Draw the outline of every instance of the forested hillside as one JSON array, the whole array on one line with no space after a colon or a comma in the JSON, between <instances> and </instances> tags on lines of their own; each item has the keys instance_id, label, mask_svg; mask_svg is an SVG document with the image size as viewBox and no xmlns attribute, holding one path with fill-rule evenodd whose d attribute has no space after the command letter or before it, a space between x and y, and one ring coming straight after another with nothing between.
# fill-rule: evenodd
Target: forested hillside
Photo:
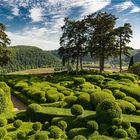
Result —
<instances>
[{"instance_id":1,"label":"forested hillside","mask_svg":"<svg viewBox=\"0 0 140 140\"><path fill-rule=\"evenodd\" d=\"M50 66L54 66L60 64L60 62L59 58L58 58L49 52L41 50L42 49L32 46L12 46L9 48L11 51L11 57L10 61L6 66L2 68L2 71L9 72L21 70L35 68Z\"/></svg>"}]
</instances>

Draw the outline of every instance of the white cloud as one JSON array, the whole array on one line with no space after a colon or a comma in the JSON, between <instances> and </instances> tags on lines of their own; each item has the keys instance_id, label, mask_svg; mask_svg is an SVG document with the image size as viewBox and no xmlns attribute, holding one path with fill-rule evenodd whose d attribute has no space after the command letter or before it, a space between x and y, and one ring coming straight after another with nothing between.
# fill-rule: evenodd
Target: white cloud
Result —
<instances>
[{"instance_id":1,"label":"white cloud","mask_svg":"<svg viewBox=\"0 0 140 140\"><path fill-rule=\"evenodd\" d=\"M136 6L133 6L133 9L129 12L131 13L135 13L140 12L140 8Z\"/></svg>"},{"instance_id":2,"label":"white cloud","mask_svg":"<svg viewBox=\"0 0 140 140\"><path fill-rule=\"evenodd\" d=\"M18 7L13 7L12 10L12 14L16 16L20 15L19 14L19 10Z\"/></svg>"},{"instance_id":3,"label":"white cloud","mask_svg":"<svg viewBox=\"0 0 140 140\"><path fill-rule=\"evenodd\" d=\"M46 38L46 39L34 36L23 34L25 35L18 33L7 32L8 35L11 40L11 44L10 44L11 46L16 45L29 45L38 47L44 50L53 50L59 48L59 44L58 42L53 40L53 41L50 40Z\"/></svg>"},{"instance_id":4,"label":"white cloud","mask_svg":"<svg viewBox=\"0 0 140 140\"><path fill-rule=\"evenodd\" d=\"M38 22L43 20L43 9L40 7L34 7L29 11L30 13L30 18L31 18L33 22Z\"/></svg>"}]
</instances>

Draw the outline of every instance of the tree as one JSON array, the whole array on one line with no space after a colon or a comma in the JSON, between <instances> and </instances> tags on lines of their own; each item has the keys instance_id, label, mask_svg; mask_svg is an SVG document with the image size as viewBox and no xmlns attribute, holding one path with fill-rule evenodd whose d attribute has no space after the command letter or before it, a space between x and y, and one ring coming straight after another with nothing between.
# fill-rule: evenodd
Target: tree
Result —
<instances>
[{"instance_id":1,"label":"tree","mask_svg":"<svg viewBox=\"0 0 140 140\"><path fill-rule=\"evenodd\" d=\"M125 23L124 26L121 26L115 29L117 39L116 42L117 47L119 47L119 51L118 51L120 62L120 73L122 70L122 54L126 55L127 56L131 55L130 54L130 52L128 51L132 50L132 48L126 45L129 43L130 43L130 38L132 37L132 33L131 26L129 23Z\"/></svg>"},{"instance_id":2,"label":"tree","mask_svg":"<svg viewBox=\"0 0 140 140\"><path fill-rule=\"evenodd\" d=\"M10 44L10 40L5 32L6 28L5 27L1 22L0 24L0 66L2 66L6 65L9 59L10 53L9 49L6 47Z\"/></svg>"},{"instance_id":3,"label":"tree","mask_svg":"<svg viewBox=\"0 0 140 140\"><path fill-rule=\"evenodd\" d=\"M95 58L99 58L99 62L100 72L104 71L104 63L105 59L109 57L112 53L110 52L114 51L114 43L115 39L114 32L114 28L116 21L117 18L114 15L106 13L107 12L103 13L99 12L100 13L88 15L86 19L85 20L87 23L87 30L89 35L88 40L89 52L90 50L91 55L97 57Z\"/></svg>"},{"instance_id":4,"label":"tree","mask_svg":"<svg viewBox=\"0 0 140 140\"><path fill-rule=\"evenodd\" d=\"M134 65L134 61L133 56L131 56L128 68L129 71L130 69L130 67Z\"/></svg>"}]
</instances>

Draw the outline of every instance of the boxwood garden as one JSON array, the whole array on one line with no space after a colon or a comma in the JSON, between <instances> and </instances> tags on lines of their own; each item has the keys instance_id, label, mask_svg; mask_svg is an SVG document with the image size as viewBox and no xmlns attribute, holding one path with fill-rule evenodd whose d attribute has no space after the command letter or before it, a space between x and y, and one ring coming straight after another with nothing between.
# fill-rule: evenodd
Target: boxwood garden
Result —
<instances>
[{"instance_id":1,"label":"boxwood garden","mask_svg":"<svg viewBox=\"0 0 140 140\"><path fill-rule=\"evenodd\" d=\"M0 76L0 139L7 140L20 140L24 139L33 140L48 140L46 139L54 140L52 139L67 140L71 139L74 140L102 140L125 139L129 140L134 139L140 139L140 87L137 83L139 78L136 75L128 73L107 73L107 72L100 74L95 71L85 71L77 75L72 74L68 75L64 72L46 76L44 75L28 75L24 76L20 75L8 75ZM14 111L12 102L10 98L11 94L16 97L28 106L26 110Z\"/></svg>"}]
</instances>

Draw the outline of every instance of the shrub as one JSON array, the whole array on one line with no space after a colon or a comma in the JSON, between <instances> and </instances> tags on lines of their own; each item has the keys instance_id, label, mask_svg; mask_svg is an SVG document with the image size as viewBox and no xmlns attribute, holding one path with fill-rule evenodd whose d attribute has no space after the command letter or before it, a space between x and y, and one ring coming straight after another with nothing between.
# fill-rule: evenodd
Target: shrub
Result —
<instances>
[{"instance_id":1,"label":"shrub","mask_svg":"<svg viewBox=\"0 0 140 140\"><path fill-rule=\"evenodd\" d=\"M0 114L6 111L7 106L6 99L6 95L4 91L0 88Z\"/></svg>"},{"instance_id":2,"label":"shrub","mask_svg":"<svg viewBox=\"0 0 140 140\"><path fill-rule=\"evenodd\" d=\"M25 139L26 135L27 134L23 131L19 131L17 134L17 138L20 139Z\"/></svg>"},{"instance_id":3,"label":"shrub","mask_svg":"<svg viewBox=\"0 0 140 140\"><path fill-rule=\"evenodd\" d=\"M78 135L76 136L71 140L87 140L87 138L82 135Z\"/></svg>"},{"instance_id":4,"label":"shrub","mask_svg":"<svg viewBox=\"0 0 140 140\"><path fill-rule=\"evenodd\" d=\"M23 81L19 81L14 87L19 90L23 90L21 89L28 87L28 83Z\"/></svg>"},{"instance_id":5,"label":"shrub","mask_svg":"<svg viewBox=\"0 0 140 140\"><path fill-rule=\"evenodd\" d=\"M126 101L127 101L133 104L133 102L137 102L137 100L129 96L127 96L122 99Z\"/></svg>"},{"instance_id":6,"label":"shrub","mask_svg":"<svg viewBox=\"0 0 140 140\"><path fill-rule=\"evenodd\" d=\"M133 139L137 138L137 132L135 128L131 126L131 128L130 126L127 130L126 128L126 132L127 132L129 137Z\"/></svg>"},{"instance_id":7,"label":"shrub","mask_svg":"<svg viewBox=\"0 0 140 140\"><path fill-rule=\"evenodd\" d=\"M125 97L127 95L119 90L115 90L114 89L113 94L116 99L121 99Z\"/></svg>"},{"instance_id":8,"label":"shrub","mask_svg":"<svg viewBox=\"0 0 140 140\"><path fill-rule=\"evenodd\" d=\"M84 93L80 95L79 95L77 99L77 103L83 106L85 110L87 108L90 102L90 95L88 93Z\"/></svg>"},{"instance_id":9,"label":"shrub","mask_svg":"<svg viewBox=\"0 0 140 140\"><path fill-rule=\"evenodd\" d=\"M46 94L47 102L51 103L56 102L59 100L59 96L57 91L53 90L49 90Z\"/></svg>"},{"instance_id":10,"label":"shrub","mask_svg":"<svg viewBox=\"0 0 140 140\"><path fill-rule=\"evenodd\" d=\"M42 110L42 107L38 104L32 103L34 104L30 104L27 109L27 112L30 114L37 112Z\"/></svg>"},{"instance_id":11,"label":"shrub","mask_svg":"<svg viewBox=\"0 0 140 140\"><path fill-rule=\"evenodd\" d=\"M77 85L84 84L86 80L83 78L78 77L74 77L73 80L75 85Z\"/></svg>"},{"instance_id":12,"label":"shrub","mask_svg":"<svg viewBox=\"0 0 140 140\"><path fill-rule=\"evenodd\" d=\"M3 118L0 118L0 127L2 127L6 125L7 125L7 119Z\"/></svg>"},{"instance_id":13,"label":"shrub","mask_svg":"<svg viewBox=\"0 0 140 140\"><path fill-rule=\"evenodd\" d=\"M93 136L88 139L89 140L114 140L112 138L107 136L101 135L96 135L98 136Z\"/></svg>"},{"instance_id":14,"label":"shrub","mask_svg":"<svg viewBox=\"0 0 140 140\"><path fill-rule=\"evenodd\" d=\"M120 100L122 99L118 100L117 101L118 104L122 110L122 113L128 114L136 111L136 110L135 106L131 103L124 100Z\"/></svg>"},{"instance_id":15,"label":"shrub","mask_svg":"<svg viewBox=\"0 0 140 140\"><path fill-rule=\"evenodd\" d=\"M39 133L38 131L35 135L35 140L47 140L48 138L48 134L44 132L40 131Z\"/></svg>"},{"instance_id":16,"label":"shrub","mask_svg":"<svg viewBox=\"0 0 140 140\"><path fill-rule=\"evenodd\" d=\"M2 139L6 136L7 132L7 130L6 129L2 127L1 129L0 127L0 139Z\"/></svg>"},{"instance_id":17,"label":"shrub","mask_svg":"<svg viewBox=\"0 0 140 140\"><path fill-rule=\"evenodd\" d=\"M136 63L138 64L135 64L129 68L129 72L130 72L139 76L140 76L140 63Z\"/></svg>"},{"instance_id":18,"label":"shrub","mask_svg":"<svg viewBox=\"0 0 140 140\"><path fill-rule=\"evenodd\" d=\"M135 109L140 110L140 103L138 102L132 102L132 104L137 108Z\"/></svg>"},{"instance_id":19,"label":"shrub","mask_svg":"<svg viewBox=\"0 0 140 140\"><path fill-rule=\"evenodd\" d=\"M41 123L39 122L35 122L32 126L33 130L37 131L40 130L41 130Z\"/></svg>"},{"instance_id":20,"label":"shrub","mask_svg":"<svg viewBox=\"0 0 140 140\"><path fill-rule=\"evenodd\" d=\"M100 75L86 75L85 77L87 81L92 82L99 82L100 80L100 82L104 80L106 78L104 76Z\"/></svg>"},{"instance_id":21,"label":"shrub","mask_svg":"<svg viewBox=\"0 0 140 140\"><path fill-rule=\"evenodd\" d=\"M66 97L65 97L64 101L70 106L71 106L76 103L77 99L77 97L75 96L68 96Z\"/></svg>"},{"instance_id":22,"label":"shrub","mask_svg":"<svg viewBox=\"0 0 140 140\"><path fill-rule=\"evenodd\" d=\"M91 94L91 100L95 106L96 107L98 107L96 106L104 100L107 99L109 99L114 101L115 100L114 96L105 92L101 91L102 92L96 92Z\"/></svg>"},{"instance_id":23,"label":"shrub","mask_svg":"<svg viewBox=\"0 0 140 140\"><path fill-rule=\"evenodd\" d=\"M121 126L122 120L121 118L113 118L112 120L112 124L115 125L119 126L120 124Z\"/></svg>"},{"instance_id":24,"label":"shrub","mask_svg":"<svg viewBox=\"0 0 140 140\"><path fill-rule=\"evenodd\" d=\"M98 130L98 123L95 121L88 121L87 124L87 128L90 130L88 131L93 131Z\"/></svg>"},{"instance_id":25,"label":"shrub","mask_svg":"<svg viewBox=\"0 0 140 140\"><path fill-rule=\"evenodd\" d=\"M105 88L110 89L112 91L116 90L114 89L118 89L119 90L122 86L123 85L116 83L118 82L110 83L112 82L106 84L108 85L105 85Z\"/></svg>"},{"instance_id":26,"label":"shrub","mask_svg":"<svg viewBox=\"0 0 140 140\"><path fill-rule=\"evenodd\" d=\"M107 93L112 94L112 91L108 89L103 89L102 91Z\"/></svg>"},{"instance_id":27,"label":"shrub","mask_svg":"<svg viewBox=\"0 0 140 140\"><path fill-rule=\"evenodd\" d=\"M43 124L42 129L44 130L48 130L48 129L50 125L51 124L47 121Z\"/></svg>"},{"instance_id":28,"label":"shrub","mask_svg":"<svg viewBox=\"0 0 140 140\"><path fill-rule=\"evenodd\" d=\"M62 101L64 98L64 94L62 93L58 93L59 99L59 101Z\"/></svg>"},{"instance_id":29,"label":"shrub","mask_svg":"<svg viewBox=\"0 0 140 140\"><path fill-rule=\"evenodd\" d=\"M136 86L135 87L129 86L123 86L123 88L122 86L120 90L125 93L127 94L125 95L132 97L137 100L140 101L140 93L139 95L140 91L140 87Z\"/></svg>"},{"instance_id":30,"label":"shrub","mask_svg":"<svg viewBox=\"0 0 140 140\"><path fill-rule=\"evenodd\" d=\"M122 121L122 123L121 124L124 129L127 129L131 127L131 123L128 121Z\"/></svg>"},{"instance_id":31,"label":"shrub","mask_svg":"<svg viewBox=\"0 0 140 140\"><path fill-rule=\"evenodd\" d=\"M59 121L57 125L60 129L65 130L66 130L67 126L67 123L65 121L61 120L62 121Z\"/></svg>"},{"instance_id":32,"label":"shrub","mask_svg":"<svg viewBox=\"0 0 140 140\"><path fill-rule=\"evenodd\" d=\"M118 138L126 138L128 136L126 131L123 129L116 129L114 133L114 136Z\"/></svg>"},{"instance_id":33,"label":"shrub","mask_svg":"<svg viewBox=\"0 0 140 140\"><path fill-rule=\"evenodd\" d=\"M56 139L60 138L63 134L62 130L58 127L56 126L52 126L50 127L49 128L50 134L49 135L50 137Z\"/></svg>"},{"instance_id":34,"label":"shrub","mask_svg":"<svg viewBox=\"0 0 140 140\"><path fill-rule=\"evenodd\" d=\"M22 123L22 120L15 120L13 124L14 127L17 128L21 127Z\"/></svg>"},{"instance_id":35,"label":"shrub","mask_svg":"<svg viewBox=\"0 0 140 140\"><path fill-rule=\"evenodd\" d=\"M122 113L121 108L117 105L118 104L110 99L106 99L104 100L103 101L103 102L97 106L96 111L96 116L97 120L101 123L111 123L113 118L121 118Z\"/></svg>"},{"instance_id":36,"label":"shrub","mask_svg":"<svg viewBox=\"0 0 140 140\"><path fill-rule=\"evenodd\" d=\"M75 128L71 129L68 133L69 139L71 139L78 135L82 135L85 136L89 135L89 132L87 128Z\"/></svg>"},{"instance_id":37,"label":"shrub","mask_svg":"<svg viewBox=\"0 0 140 140\"><path fill-rule=\"evenodd\" d=\"M70 96L71 94L71 96L75 94L70 90L68 89L61 91L65 96Z\"/></svg>"},{"instance_id":38,"label":"shrub","mask_svg":"<svg viewBox=\"0 0 140 140\"><path fill-rule=\"evenodd\" d=\"M82 106L77 104L76 104L72 106L71 109L71 113L76 116L81 115L82 114L84 110Z\"/></svg>"}]
</instances>

